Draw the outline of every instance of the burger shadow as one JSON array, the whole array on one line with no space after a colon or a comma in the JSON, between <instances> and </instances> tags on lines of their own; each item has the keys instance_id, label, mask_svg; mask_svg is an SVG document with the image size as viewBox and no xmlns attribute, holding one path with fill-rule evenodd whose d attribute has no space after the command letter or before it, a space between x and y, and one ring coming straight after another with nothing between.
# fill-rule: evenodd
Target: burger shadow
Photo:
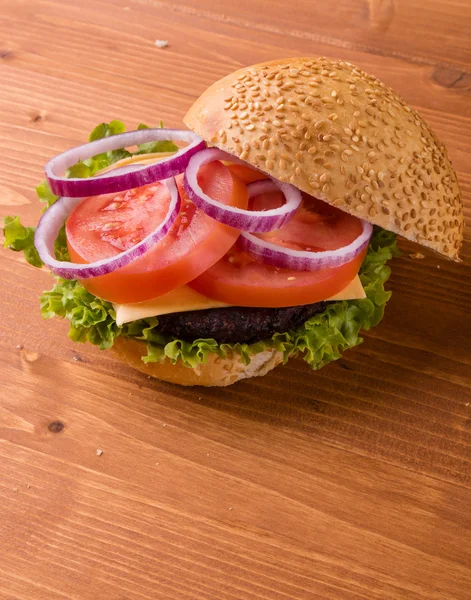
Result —
<instances>
[{"instance_id":1,"label":"burger shadow","mask_svg":"<svg viewBox=\"0 0 471 600\"><path fill-rule=\"evenodd\" d=\"M314 372L302 359L291 359L288 364L277 367L266 375L239 382L227 387L183 387L146 379L146 386L158 386L168 399L169 405L177 398L208 409L204 416L204 427L217 427L221 425L220 413L238 420L230 424L245 435L257 435L257 426L267 426L344 442L352 437L383 435L402 423L409 432L423 425L420 413L410 406L424 403L434 405L438 396L446 398L452 391L464 396L454 398L469 401L465 387L454 385L461 380L466 381L466 364L457 367L454 358L418 347L405 347L393 333L394 320L384 319L390 323L385 323L380 332L366 334L364 344L350 350L341 358ZM454 373L448 378L446 372L454 366ZM404 422L404 410L407 414L407 423Z\"/></svg>"},{"instance_id":2,"label":"burger shadow","mask_svg":"<svg viewBox=\"0 0 471 600\"><path fill-rule=\"evenodd\" d=\"M241 381L227 387L183 387L151 379L130 369L130 378L143 377L141 386L162 392L170 408L175 398L208 409L204 414L204 426L219 427L221 413L238 420L230 424L250 435L255 435L256 425L266 425L314 435L323 434L343 440L354 432L360 436L373 429L382 435L386 429L405 423L403 417L407 412L407 426L421 428L420 411L409 408L409 404L434 406L439 398L450 398L465 402L470 400L465 383L469 378L469 362L462 359L468 355L470 327L464 323L461 309L444 311L439 298L429 298L424 303L421 296L403 292L396 283L394 273L389 286L394 291L382 322L370 331L362 334L364 343L347 351L341 358L314 372L302 359L290 359L288 364L279 366L264 376ZM431 270L424 265L422 269L426 275ZM185 404L179 403L179 410Z\"/></svg>"},{"instance_id":3,"label":"burger shadow","mask_svg":"<svg viewBox=\"0 0 471 600\"><path fill-rule=\"evenodd\" d=\"M232 416L239 421L236 428L244 430L248 436L252 427L256 424L311 433L315 433L329 417L330 403L334 393L333 383L339 376L354 369L343 359L325 367L321 371L313 372L304 361L291 359L288 365L280 366L264 376L238 382L228 387L182 387L167 383L153 381L151 385L159 386L159 390L165 392L171 404L173 398L177 398L208 409L205 419L205 427L211 426L211 421L216 428L220 422L219 413Z\"/></svg>"}]
</instances>

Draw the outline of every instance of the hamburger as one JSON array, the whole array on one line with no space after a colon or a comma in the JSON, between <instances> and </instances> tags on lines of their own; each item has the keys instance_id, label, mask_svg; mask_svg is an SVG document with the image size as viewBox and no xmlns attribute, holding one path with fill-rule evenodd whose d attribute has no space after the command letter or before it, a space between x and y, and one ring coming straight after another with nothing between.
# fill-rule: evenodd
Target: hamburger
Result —
<instances>
[{"instance_id":1,"label":"hamburger","mask_svg":"<svg viewBox=\"0 0 471 600\"><path fill-rule=\"evenodd\" d=\"M70 339L113 350L122 361L149 375L181 385L225 386L246 378L263 375L291 357L302 357L315 370L361 342L360 333L379 323L390 295L383 287L391 272L387 262L397 254L396 234L458 262L464 222L458 181L444 146L418 114L388 86L349 63L321 58L298 58L263 63L234 72L207 89L183 118L188 130L140 127L129 133L119 121L99 125L90 135L90 142L54 157L46 166L46 178L36 190L47 206L37 227L24 227L16 216L4 221L5 246L24 253L28 262L37 267L47 266L58 281L40 298L43 317L59 316L70 320Z\"/></svg>"}]
</instances>

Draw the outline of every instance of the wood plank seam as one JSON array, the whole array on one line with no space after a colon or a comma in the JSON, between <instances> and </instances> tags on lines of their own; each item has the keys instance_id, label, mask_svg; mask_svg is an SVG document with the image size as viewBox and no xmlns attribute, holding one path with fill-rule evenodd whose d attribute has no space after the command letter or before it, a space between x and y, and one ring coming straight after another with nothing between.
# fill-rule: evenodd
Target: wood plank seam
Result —
<instances>
[{"instance_id":1,"label":"wood plank seam","mask_svg":"<svg viewBox=\"0 0 471 600\"><path fill-rule=\"evenodd\" d=\"M169 9L173 12L226 24L282 36L289 36L294 38L307 40L329 46L367 53L379 56L394 58L402 60L408 63L446 68L455 72L461 70L452 84L446 87L452 87L467 75L471 75L471 71L464 65L442 61L436 61L425 56L411 55L400 51L386 50L370 45L354 43L332 37L294 29L288 29L282 30L278 27L263 23L250 21L226 15L220 13L167 2L159 0L134 0L137 4L146 5L152 5L159 8Z\"/></svg>"}]
</instances>

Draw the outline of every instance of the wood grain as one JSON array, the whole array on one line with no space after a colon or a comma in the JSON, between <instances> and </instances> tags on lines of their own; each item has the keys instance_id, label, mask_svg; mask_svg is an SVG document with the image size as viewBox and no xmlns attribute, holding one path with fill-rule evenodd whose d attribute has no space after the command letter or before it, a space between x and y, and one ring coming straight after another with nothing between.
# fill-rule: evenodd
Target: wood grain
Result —
<instances>
[{"instance_id":1,"label":"wood grain","mask_svg":"<svg viewBox=\"0 0 471 600\"><path fill-rule=\"evenodd\" d=\"M241 0L235 3L206 0L178 0L171 2L152 0L152 6L164 6L177 13L199 16L217 23L229 23L238 26L322 44L326 47L332 46L341 50L347 49L358 50L381 56L394 56L410 63L452 65L458 72L452 85L464 85L462 79L469 71L471 64L471 49L469 43L469 3L465 0L455 0L445 3L441 0L347 0L337 0L334 4L328 0L322 0L314 3L310 0L296 0L289 6L285 3L262 0L254 3L250 0ZM150 3L145 0L137 0L139 4L146 5Z\"/></svg>"},{"instance_id":2,"label":"wood grain","mask_svg":"<svg viewBox=\"0 0 471 600\"><path fill-rule=\"evenodd\" d=\"M471 588L471 401L470 354L471 247L468 227L461 266L428 255L421 261L408 256L418 249L404 242L402 258L395 260L389 287L394 291L383 323L366 336L365 344L315 374L298 360L263 377L222 390L178 388L151 380L117 363L109 353L68 341L65 322L40 320L37 296L51 285L50 277L27 266L19 255L2 251L0 262L0 359L2 367L0 406L0 600L168 599L173 600L466 600ZM242 0L238 2L130 0L63 3L56 0L3 0L0 10L0 216L13 213L34 225L40 211L33 193L47 158L82 140L97 122L121 117L130 127L142 121L178 126L189 104L213 81L240 66L281 56L312 55L340 56L383 78L419 110L447 145L461 182L468 225L471 217L470 133L471 129L469 28L471 9L467 0L326 2ZM154 39L169 39L169 47L158 50Z\"/></svg>"}]
</instances>

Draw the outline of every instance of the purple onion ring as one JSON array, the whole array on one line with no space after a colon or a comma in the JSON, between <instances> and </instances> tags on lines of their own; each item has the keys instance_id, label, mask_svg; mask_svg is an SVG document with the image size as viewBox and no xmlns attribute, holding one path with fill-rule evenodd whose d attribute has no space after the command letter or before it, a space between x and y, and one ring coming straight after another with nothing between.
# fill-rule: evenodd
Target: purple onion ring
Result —
<instances>
[{"instance_id":1,"label":"purple onion ring","mask_svg":"<svg viewBox=\"0 0 471 600\"><path fill-rule=\"evenodd\" d=\"M50 268L54 274L65 279L85 279L102 276L110 273L125 266L141 257L147 252L169 232L180 210L180 198L176 184L173 177L160 182L168 187L171 197L169 207L165 217L158 227L137 244L113 257L86 264L80 264L56 260L54 252L54 245L61 228L68 217L77 205L84 199L78 198L61 197L45 211L40 220L35 233L34 244L43 263Z\"/></svg>"},{"instance_id":2,"label":"purple onion ring","mask_svg":"<svg viewBox=\"0 0 471 600\"><path fill-rule=\"evenodd\" d=\"M242 231L261 232L266 232L279 229L292 218L302 201L301 192L292 185L270 178L269 183L276 186L284 195L287 203L278 208L262 211L252 211L226 205L209 197L200 187L197 180L199 169L206 164L218 160L222 160L249 166L244 162L219 149L211 148L199 152L192 157L185 172L184 181L185 190L193 203L201 210L214 219ZM254 184L266 184L265 180Z\"/></svg>"},{"instance_id":3,"label":"purple onion ring","mask_svg":"<svg viewBox=\"0 0 471 600\"><path fill-rule=\"evenodd\" d=\"M373 230L373 226L362 219L362 232L353 242L341 248L334 250L316 252L295 250L271 243L243 231L235 243L238 247L256 259L266 264L281 268L300 271L316 271L329 268L338 267L351 261L363 250L368 246ZM271 182L264 181L253 183L247 186L249 193L249 198L253 197L264 191L261 187L262 182L271 186Z\"/></svg>"},{"instance_id":4,"label":"purple onion ring","mask_svg":"<svg viewBox=\"0 0 471 600\"><path fill-rule=\"evenodd\" d=\"M85 197L127 190L173 177L183 172L187 166L190 159L193 155L206 147L205 142L192 131L156 128L157 129L143 129L115 135L75 147L60 154L49 161L45 168L45 173L52 191L56 195L72 198ZM112 172L88 178L67 178L63 175L69 167L79 162L101 153L160 140L186 141L188 145L169 157L150 165L134 165L121 172Z\"/></svg>"}]
</instances>

